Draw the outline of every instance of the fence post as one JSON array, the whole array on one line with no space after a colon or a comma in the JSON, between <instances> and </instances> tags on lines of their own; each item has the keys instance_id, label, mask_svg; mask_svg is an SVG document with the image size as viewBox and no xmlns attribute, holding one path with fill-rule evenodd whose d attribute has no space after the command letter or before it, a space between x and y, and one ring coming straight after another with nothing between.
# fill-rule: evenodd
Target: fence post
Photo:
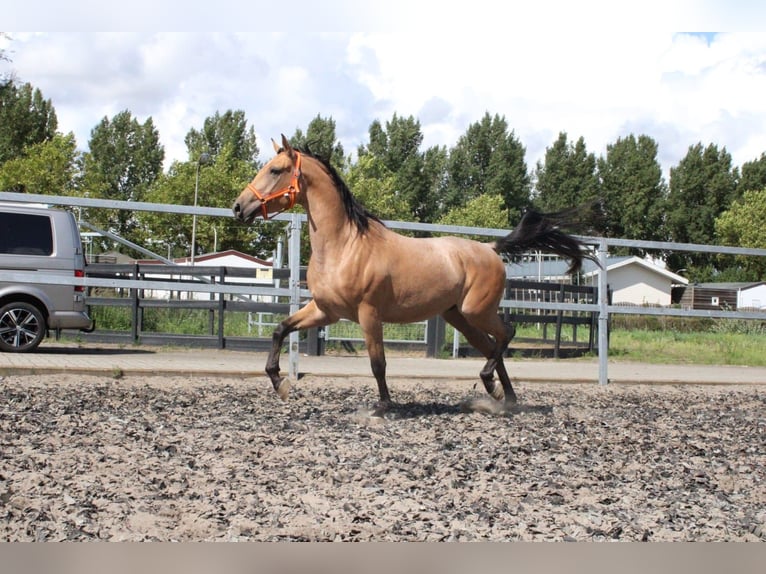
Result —
<instances>
[{"instance_id":1,"label":"fence post","mask_svg":"<svg viewBox=\"0 0 766 574\"><path fill-rule=\"evenodd\" d=\"M224 327L224 318L226 306L225 297L223 293L218 293L218 331L217 335L218 341L218 348L221 349L225 348ZM226 267L222 266L219 269L219 284L223 284L226 283Z\"/></svg>"},{"instance_id":2,"label":"fence post","mask_svg":"<svg viewBox=\"0 0 766 574\"><path fill-rule=\"evenodd\" d=\"M426 326L426 356L430 358L438 358L444 344L446 328L445 323L442 317L438 315L428 320Z\"/></svg>"},{"instance_id":3,"label":"fence post","mask_svg":"<svg viewBox=\"0 0 766 574\"><path fill-rule=\"evenodd\" d=\"M139 288L131 288L129 292L131 300L131 338L133 345L139 341L139 335L143 330L143 317L139 302ZM139 265L135 262L133 273L133 279L139 280Z\"/></svg>"},{"instance_id":4,"label":"fence post","mask_svg":"<svg viewBox=\"0 0 766 574\"><path fill-rule=\"evenodd\" d=\"M599 279L599 287L598 291L599 303L598 332L599 383L602 385L608 385L608 290L607 267L607 243L605 238L600 238L598 248L598 257L601 268L598 275Z\"/></svg>"},{"instance_id":5,"label":"fence post","mask_svg":"<svg viewBox=\"0 0 766 574\"><path fill-rule=\"evenodd\" d=\"M288 260L290 272L289 286L290 290L290 313L291 315L297 312L300 306L300 239L301 225L300 214L296 213L291 213L288 229L289 238L288 245ZM299 332L295 331L289 334L289 366L288 371L290 379L297 380L298 376L299 338Z\"/></svg>"}]
</instances>

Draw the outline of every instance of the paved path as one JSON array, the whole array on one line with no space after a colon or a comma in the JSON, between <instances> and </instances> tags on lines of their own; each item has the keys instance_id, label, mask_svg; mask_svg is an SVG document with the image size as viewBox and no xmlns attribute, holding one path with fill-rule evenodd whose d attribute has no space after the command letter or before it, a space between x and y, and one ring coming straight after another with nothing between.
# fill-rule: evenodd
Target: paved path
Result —
<instances>
[{"instance_id":1,"label":"paved path","mask_svg":"<svg viewBox=\"0 0 766 574\"><path fill-rule=\"evenodd\" d=\"M262 353L208 349L185 349L139 346L131 347L103 344L80 345L48 340L33 354L0 353L0 375L66 373L113 375L118 372L124 375L169 375L254 377L263 375L266 355ZM766 384L766 367L754 367L689 365L659 365L611 361L607 367L610 383L665 383L722 384ZM598 383L598 359L534 360L524 359L510 360L506 361L511 378L518 381ZM387 358L389 379L477 379L484 361L476 358L450 359L436 359L392 356ZM299 356L299 371L304 374L331 376L372 376L367 355L361 354L357 357L325 356L321 357ZM283 371L287 370L287 355L282 356Z\"/></svg>"}]
</instances>

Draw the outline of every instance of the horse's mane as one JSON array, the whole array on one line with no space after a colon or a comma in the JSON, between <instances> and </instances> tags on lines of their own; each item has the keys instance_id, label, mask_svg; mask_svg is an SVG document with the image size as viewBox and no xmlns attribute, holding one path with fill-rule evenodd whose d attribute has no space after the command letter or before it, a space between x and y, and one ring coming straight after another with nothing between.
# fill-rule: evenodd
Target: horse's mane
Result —
<instances>
[{"instance_id":1,"label":"horse's mane","mask_svg":"<svg viewBox=\"0 0 766 574\"><path fill-rule=\"evenodd\" d=\"M337 171L328 160L323 157L313 154L310 150L306 148L297 150L306 156L314 159L320 163L330 176L342 199L346 214L349 219L355 226L360 234L364 234L368 231L370 219L382 224L382 221L378 217L367 210L353 195L347 185L340 176Z\"/></svg>"}]
</instances>

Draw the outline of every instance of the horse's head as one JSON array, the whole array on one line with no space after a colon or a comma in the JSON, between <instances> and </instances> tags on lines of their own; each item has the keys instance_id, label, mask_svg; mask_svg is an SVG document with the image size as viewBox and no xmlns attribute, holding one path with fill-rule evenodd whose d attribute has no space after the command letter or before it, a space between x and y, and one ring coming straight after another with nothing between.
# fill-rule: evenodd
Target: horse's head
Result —
<instances>
[{"instance_id":1,"label":"horse's head","mask_svg":"<svg viewBox=\"0 0 766 574\"><path fill-rule=\"evenodd\" d=\"M294 206L301 192L300 184L301 178L301 154L292 148L283 134L281 147L272 140L277 155L260 170L235 201L232 207L235 218L245 223L251 223L258 216L268 219L270 214L280 213L289 209Z\"/></svg>"}]
</instances>

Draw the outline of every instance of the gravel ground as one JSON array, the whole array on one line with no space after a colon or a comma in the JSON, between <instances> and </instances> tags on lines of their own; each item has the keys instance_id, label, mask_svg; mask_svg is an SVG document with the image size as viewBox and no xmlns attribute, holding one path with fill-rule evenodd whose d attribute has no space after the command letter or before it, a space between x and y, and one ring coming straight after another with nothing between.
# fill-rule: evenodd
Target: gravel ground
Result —
<instances>
[{"instance_id":1,"label":"gravel ground","mask_svg":"<svg viewBox=\"0 0 766 574\"><path fill-rule=\"evenodd\" d=\"M390 385L396 408L383 420L367 416L377 394L372 378L305 377L294 384L289 401L280 403L266 381L204 378L33 375L0 377L0 541L110 540L115 541L309 540L314 541L502 541L518 540L625 541L766 541L766 392L759 386L515 384L522 405L512 412L499 412L481 390L465 382L434 381L396 382Z\"/></svg>"}]
</instances>

